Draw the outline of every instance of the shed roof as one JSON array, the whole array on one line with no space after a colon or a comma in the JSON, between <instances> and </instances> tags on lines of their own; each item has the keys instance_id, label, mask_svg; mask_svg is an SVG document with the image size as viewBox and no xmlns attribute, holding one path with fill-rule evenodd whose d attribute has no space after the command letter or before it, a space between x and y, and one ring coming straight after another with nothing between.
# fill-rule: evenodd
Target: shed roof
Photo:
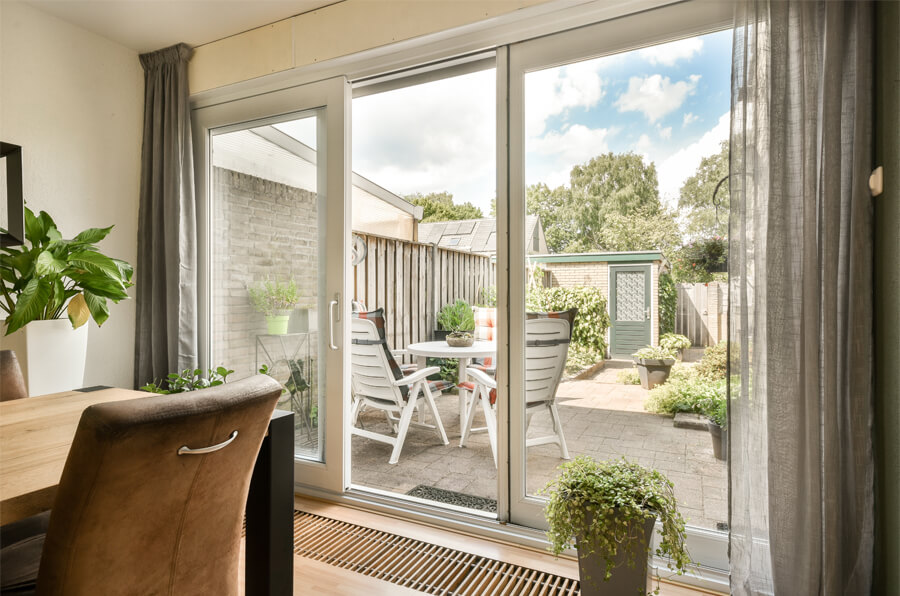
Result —
<instances>
[{"instance_id":1,"label":"shed roof","mask_svg":"<svg viewBox=\"0 0 900 596\"><path fill-rule=\"evenodd\" d=\"M620 262L643 263L663 260L663 256L660 250L650 250L648 251L606 252L574 253L544 254L542 255L527 255L532 262L552 263L581 262Z\"/></svg>"}]
</instances>

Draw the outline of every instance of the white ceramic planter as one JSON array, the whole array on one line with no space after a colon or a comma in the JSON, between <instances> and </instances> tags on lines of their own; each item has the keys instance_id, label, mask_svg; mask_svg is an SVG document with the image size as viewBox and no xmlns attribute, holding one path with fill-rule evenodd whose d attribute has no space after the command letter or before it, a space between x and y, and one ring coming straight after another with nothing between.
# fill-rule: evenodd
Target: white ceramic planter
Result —
<instances>
[{"instance_id":1,"label":"white ceramic planter","mask_svg":"<svg viewBox=\"0 0 900 596\"><path fill-rule=\"evenodd\" d=\"M4 349L11 349L15 351L24 376L29 396L33 396L72 390L83 387L88 333L86 324L73 331L71 323L66 317L62 319L33 321L11 335L0 338L0 345Z\"/></svg>"}]
</instances>

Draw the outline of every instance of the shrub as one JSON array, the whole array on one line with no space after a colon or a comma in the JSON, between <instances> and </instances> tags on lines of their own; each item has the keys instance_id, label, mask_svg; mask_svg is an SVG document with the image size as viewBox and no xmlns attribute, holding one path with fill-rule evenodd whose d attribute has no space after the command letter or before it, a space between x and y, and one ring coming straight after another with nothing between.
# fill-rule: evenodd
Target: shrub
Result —
<instances>
[{"instance_id":1,"label":"shrub","mask_svg":"<svg viewBox=\"0 0 900 596\"><path fill-rule=\"evenodd\" d=\"M723 393L721 397L717 397L701 400L698 404L698 408L700 412L707 417L714 423L723 428L727 428L727 401Z\"/></svg>"},{"instance_id":2,"label":"shrub","mask_svg":"<svg viewBox=\"0 0 900 596\"><path fill-rule=\"evenodd\" d=\"M677 291L674 280L670 274L662 274L659 276L658 289L659 311L659 331L661 335L674 333L675 327L675 319L677 307Z\"/></svg>"},{"instance_id":3,"label":"shrub","mask_svg":"<svg viewBox=\"0 0 900 596\"><path fill-rule=\"evenodd\" d=\"M690 372L683 372L674 377L670 376L667 382L651 390L645 404L645 409L651 412L663 414L675 414L681 412L688 412L704 414L709 407L707 400L725 400L726 385L724 380L711 380Z\"/></svg>"},{"instance_id":4,"label":"shrub","mask_svg":"<svg viewBox=\"0 0 900 596\"><path fill-rule=\"evenodd\" d=\"M677 350L682 350L690 348L692 344L689 338L683 335L671 333L667 333L661 336L659 343L660 346L674 351Z\"/></svg>"},{"instance_id":5,"label":"shrub","mask_svg":"<svg viewBox=\"0 0 900 596\"><path fill-rule=\"evenodd\" d=\"M640 377L636 368L632 367L632 368L621 370L617 375L617 382L621 384L630 385L640 385Z\"/></svg>"},{"instance_id":6,"label":"shrub","mask_svg":"<svg viewBox=\"0 0 900 596\"><path fill-rule=\"evenodd\" d=\"M728 242L725 238L717 236L690 243L677 250L672 257L672 263L673 267L672 274L675 281L687 283L703 283L713 281L717 272L721 270L727 260L728 252Z\"/></svg>"},{"instance_id":7,"label":"shrub","mask_svg":"<svg viewBox=\"0 0 900 596\"><path fill-rule=\"evenodd\" d=\"M572 333L572 344L605 355L607 350L606 332L610 325L606 299L599 288L582 286L575 287L558 287L546 288L534 287L529 290L527 297L527 306L529 310L540 311L562 311L577 307L578 313Z\"/></svg>"},{"instance_id":8,"label":"shrub","mask_svg":"<svg viewBox=\"0 0 900 596\"><path fill-rule=\"evenodd\" d=\"M724 380L727 368L727 363L728 341L721 341L717 345L706 348L703 356L701 360L696 366L696 372L703 377L712 380Z\"/></svg>"},{"instance_id":9,"label":"shrub","mask_svg":"<svg viewBox=\"0 0 900 596\"><path fill-rule=\"evenodd\" d=\"M659 360L670 359L674 359L676 356L673 350L660 346L647 346L634 353L633 356L638 359L654 359Z\"/></svg>"},{"instance_id":10,"label":"shrub","mask_svg":"<svg viewBox=\"0 0 900 596\"><path fill-rule=\"evenodd\" d=\"M565 373L571 376L577 374L598 362L603 360L603 354L596 351L591 348L582 346L575 344L570 344L565 367Z\"/></svg>"}]
</instances>

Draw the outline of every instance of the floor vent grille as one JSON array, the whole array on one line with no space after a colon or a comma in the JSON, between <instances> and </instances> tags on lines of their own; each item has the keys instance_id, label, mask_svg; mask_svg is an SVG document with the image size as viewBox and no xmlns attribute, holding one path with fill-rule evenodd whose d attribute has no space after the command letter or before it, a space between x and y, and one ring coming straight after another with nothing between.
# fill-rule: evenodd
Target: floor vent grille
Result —
<instances>
[{"instance_id":1,"label":"floor vent grille","mask_svg":"<svg viewBox=\"0 0 900 596\"><path fill-rule=\"evenodd\" d=\"M425 593L452 596L576 596L580 594L579 582L575 580L424 542L304 512L294 511L294 552L298 555L316 560Z\"/></svg>"}]
</instances>

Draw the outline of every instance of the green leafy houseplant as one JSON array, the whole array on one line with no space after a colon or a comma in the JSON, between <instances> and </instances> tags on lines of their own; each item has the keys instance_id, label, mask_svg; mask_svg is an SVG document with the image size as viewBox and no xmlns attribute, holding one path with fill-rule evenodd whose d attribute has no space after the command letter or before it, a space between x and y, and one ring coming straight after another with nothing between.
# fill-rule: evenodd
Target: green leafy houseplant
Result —
<instances>
[{"instance_id":1,"label":"green leafy houseplant","mask_svg":"<svg viewBox=\"0 0 900 596\"><path fill-rule=\"evenodd\" d=\"M473 332L475 328L474 313L470 305L464 300L458 299L454 303L445 305L438 314L437 320L442 329L450 332L447 338L448 344L453 345L471 345L474 339Z\"/></svg>"},{"instance_id":2,"label":"green leafy houseplant","mask_svg":"<svg viewBox=\"0 0 900 596\"><path fill-rule=\"evenodd\" d=\"M126 289L132 285L133 267L125 261L109 257L101 253L96 245L108 235L113 227L86 229L70 240L63 239L50 215L42 210L37 216L27 206L24 213L26 245L0 248L0 276L3 282L0 308L7 313L6 336L35 320L61 319L66 312L74 329L83 326L90 317L100 326L109 318L108 300L115 302L128 298Z\"/></svg>"},{"instance_id":3,"label":"green leafy houseplant","mask_svg":"<svg viewBox=\"0 0 900 596\"><path fill-rule=\"evenodd\" d=\"M224 384L228 375L235 372L222 366L208 370L208 376L204 379L201 369L186 369L178 373L169 373L164 381L154 381L140 387L140 390L160 394L173 394L193 391Z\"/></svg>"},{"instance_id":4,"label":"green leafy houseplant","mask_svg":"<svg viewBox=\"0 0 900 596\"><path fill-rule=\"evenodd\" d=\"M569 547L577 546L580 559L594 554L601 559L600 572L603 577L582 577L582 590L589 584L598 585L598 579L608 582L622 565L644 567L650 553L649 536L645 535L649 520L657 519L662 525L659 546L655 554L670 558L669 568L681 574L690 562L685 546L685 523L677 508L673 485L663 474L624 459L598 462L587 456L580 456L560 467L561 474L543 490L550 497L545 512L549 527L548 537L551 551L557 556ZM644 593L643 586L639 586L640 593Z\"/></svg>"}]
</instances>

